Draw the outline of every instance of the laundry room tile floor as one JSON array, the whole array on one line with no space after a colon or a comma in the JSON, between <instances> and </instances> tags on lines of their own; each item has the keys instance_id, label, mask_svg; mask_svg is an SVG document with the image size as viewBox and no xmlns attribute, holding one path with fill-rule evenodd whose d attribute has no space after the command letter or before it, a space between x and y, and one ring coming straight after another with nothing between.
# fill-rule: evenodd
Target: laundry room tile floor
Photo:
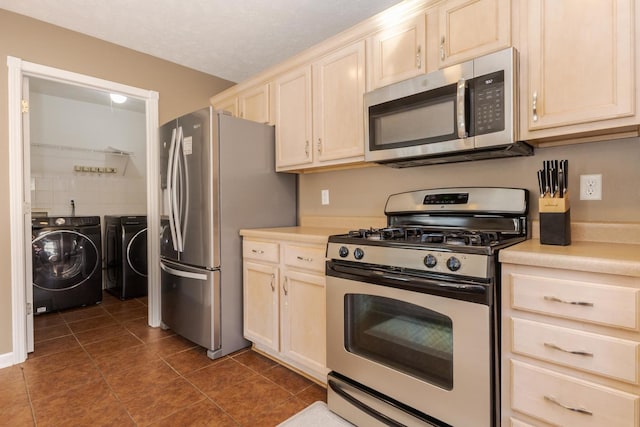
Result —
<instances>
[{"instance_id":1,"label":"laundry room tile floor","mask_svg":"<svg viewBox=\"0 0 640 427\"><path fill-rule=\"evenodd\" d=\"M326 392L324 388L248 348L216 360L206 358L206 350L168 331L147 327L147 298L122 301L105 292L101 305L36 316L34 320L35 350L24 363L0 370L0 426L236 426L275 426L315 401L326 401Z\"/></svg>"}]
</instances>

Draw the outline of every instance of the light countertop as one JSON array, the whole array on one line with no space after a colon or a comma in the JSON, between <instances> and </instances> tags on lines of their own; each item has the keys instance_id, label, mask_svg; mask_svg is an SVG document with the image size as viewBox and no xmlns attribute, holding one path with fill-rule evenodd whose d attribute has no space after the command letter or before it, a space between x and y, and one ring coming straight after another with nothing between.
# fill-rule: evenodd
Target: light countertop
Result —
<instances>
[{"instance_id":1,"label":"light countertop","mask_svg":"<svg viewBox=\"0 0 640 427\"><path fill-rule=\"evenodd\" d=\"M326 244L327 240L330 235L346 233L350 228L321 227L299 226L293 227L281 227L271 228L249 229L240 229L240 235L244 237L264 239L275 240L284 240L301 242Z\"/></svg>"},{"instance_id":2,"label":"light countertop","mask_svg":"<svg viewBox=\"0 0 640 427\"><path fill-rule=\"evenodd\" d=\"M591 272L613 274L636 277L640 277L640 244L578 241L566 246L544 245L540 243L539 239L532 239L504 249L499 252L500 262L506 263Z\"/></svg>"}]
</instances>

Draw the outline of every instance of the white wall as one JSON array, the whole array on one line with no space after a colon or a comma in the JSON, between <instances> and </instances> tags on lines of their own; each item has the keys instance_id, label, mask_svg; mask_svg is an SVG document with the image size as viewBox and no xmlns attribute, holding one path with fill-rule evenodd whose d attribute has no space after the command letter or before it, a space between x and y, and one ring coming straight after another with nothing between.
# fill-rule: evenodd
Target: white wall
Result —
<instances>
[{"instance_id":1,"label":"white wall","mask_svg":"<svg viewBox=\"0 0 640 427\"><path fill-rule=\"evenodd\" d=\"M71 215L71 200L75 201L75 215L146 214L145 113L37 93L30 93L31 183L32 208L34 212L43 211L52 216ZM109 167L117 169L117 173L74 172L75 165L91 167ZM104 153L110 146L132 154L124 156Z\"/></svg>"}]
</instances>

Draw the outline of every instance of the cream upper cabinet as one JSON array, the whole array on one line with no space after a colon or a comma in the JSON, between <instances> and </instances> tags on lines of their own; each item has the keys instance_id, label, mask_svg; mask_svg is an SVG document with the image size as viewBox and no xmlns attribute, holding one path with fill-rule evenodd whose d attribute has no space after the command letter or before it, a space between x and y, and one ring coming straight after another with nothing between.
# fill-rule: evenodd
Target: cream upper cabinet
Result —
<instances>
[{"instance_id":1,"label":"cream upper cabinet","mask_svg":"<svg viewBox=\"0 0 640 427\"><path fill-rule=\"evenodd\" d=\"M262 83L236 92L235 86L232 95L225 96L226 92L211 98L211 103L216 110L222 110L230 113L235 117L239 117L256 122L273 124L272 113L272 108L271 83Z\"/></svg>"},{"instance_id":2,"label":"cream upper cabinet","mask_svg":"<svg viewBox=\"0 0 640 427\"><path fill-rule=\"evenodd\" d=\"M370 56L368 66L371 82L371 89L377 88L418 75L425 73L426 67L426 17L424 13L413 18L380 31L370 37Z\"/></svg>"},{"instance_id":3,"label":"cream upper cabinet","mask_svg":"<svg viewBox=\"0 0 640 427\"><path fill-rule=\"evenodd\" d=\"M274 84L275 91L276 155L276 170L284 170L302 167L312 164L313 159L312 154L312 115L311 84L311 66L305 65L278 77Z\"/></svg>"},{"instance_id":4,"label":"cream upper cabinet","mask_svg":"<svg viewBox=\"0 0 640 427\"><path fill-rule=\"evenodd\" d=\"M580 0L530 0L522 8L521 20L523 45L521 49L521 104L522 129L524 139L544 138L638 124L637 106L638 98L635 80L636 72L637 40L634 36L637 12L634 0L601 0L586 3Z\"/></svg>"},{"instance_id":5,"label":"cream upper cabinet","mask_svg":"<svg viewBox=\"0 0 640 427\"><path fill-rule=\"evenodd\" d=\"M232 116L237 117L239 116L238 109L238 100L237 96L232 96L227 98L219 99L211 98L213 99L212 104L215 110L220 110L224 111L229 112Z\"/></svg>"},{"instance_id":6,"label":"cream upper cabinet","mask_svg":"<svg viewBox=\"0 0 640 427\"><path fill-rule=\"evenodd\" d=\"M511 0L450 0L443 3L438 10L439 29L438 50L439 48L438 63L439 68L462 62L511 46Z\"/></svg>"},{"instance_id":7,"label":"cream upper cabinet","mask_svg":"<svg viewBox=\"0 0 640 427\"><path fill-rule=\"evenodd\" d=\"M347 46L322 57L312 64L300 67L275 79L276 167L278 171L312 168L362 161L364 154L363 127L364 123L362 98L365 90L364 54L364 41Z\"/></svg>"},{"instance_id":8,"label":"cream upper cabinet","mask_svg":"<svg viewBox=\"0 0 640 427\"><path fill-rule=\"evenodd\" d=\"M314 163L321 165L346 159L355 158L362 161L364 154L364 133L363 98L365 90L365 46L364 41L346 47L324 57L313 64L313 105Z\"/></svg>"},{"instance_id":9,"label":"cream upper cabinet","mask_svg":"<svg viewBox=\"0 0 640 427\"><path fill-rule=\"evenodd\" d=\"M261 123L271 123L272 121L270 113L270 86L269 82L243 91L238 95L239 117L249 120Z\"/></svg>"}]
</instances>

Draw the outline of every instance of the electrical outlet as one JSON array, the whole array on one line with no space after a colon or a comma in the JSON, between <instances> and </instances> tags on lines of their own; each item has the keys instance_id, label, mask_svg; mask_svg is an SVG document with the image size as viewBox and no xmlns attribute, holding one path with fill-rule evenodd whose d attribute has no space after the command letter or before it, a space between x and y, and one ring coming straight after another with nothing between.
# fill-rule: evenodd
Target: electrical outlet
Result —
<instances>
[{"instance_id":1,"label":"electrical outlet","mask_svg":"<svg viewBox=\"0 0 640 427\"><path fill-rule=\"evenodd\" d=\"M321 204L324 205L329 205L329 190L327 189L323 189L325 190L321 190Z\"/></svg>"},{"instance_id":2,"label":"electrical outlet","mask_svg":"<svg viewBox=\"0 0 640 427\"><path fill-rule=\"evenodd\" d=\"M602 200L602 174L592 174L590 175L580 175L580 200Z\"/></svg>"}]
</instances>

